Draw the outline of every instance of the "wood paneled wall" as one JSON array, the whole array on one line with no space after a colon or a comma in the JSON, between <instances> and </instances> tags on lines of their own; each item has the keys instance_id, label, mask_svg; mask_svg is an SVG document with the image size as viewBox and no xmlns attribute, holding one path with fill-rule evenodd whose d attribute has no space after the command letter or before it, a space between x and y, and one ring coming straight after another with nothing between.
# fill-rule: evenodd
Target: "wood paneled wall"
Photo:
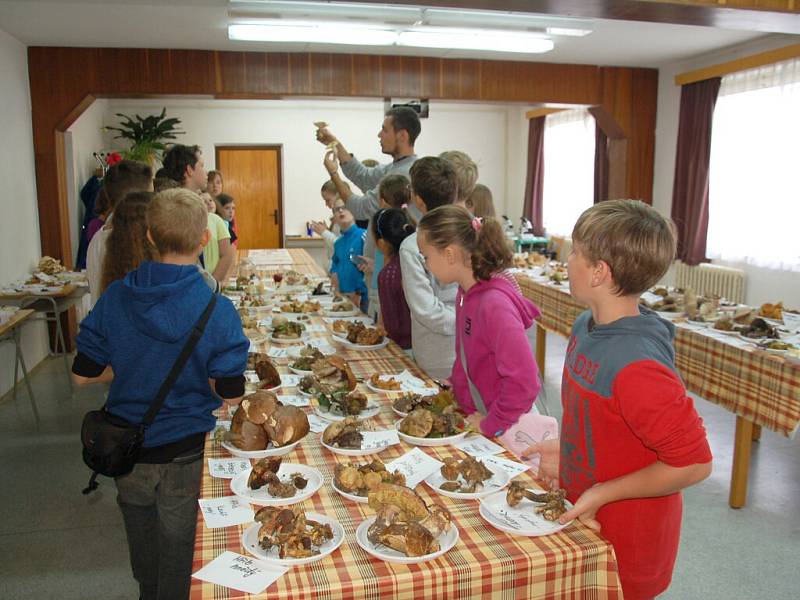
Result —
<instances>
[{"instance_id":1,"label":"wood paneled wall","mask_svg":"<svg viewBox=\"0 0 800 600\"><path fill-rule=\"evenodd\" d=\"M96 97L123 97L200 95L221 98L282 98L294 96L339 97L417 97L434 99L594 106L604 111L624 134L625 150L610 167L624 183L624 196L651 201L652 193L658 71L650 69L478 60L336 54L227 52L175 50L33 47L28 49L38 199L42 252L72 265L66 189L66 166L63 162L63 133Z\"/></svg>"}]
</instances>

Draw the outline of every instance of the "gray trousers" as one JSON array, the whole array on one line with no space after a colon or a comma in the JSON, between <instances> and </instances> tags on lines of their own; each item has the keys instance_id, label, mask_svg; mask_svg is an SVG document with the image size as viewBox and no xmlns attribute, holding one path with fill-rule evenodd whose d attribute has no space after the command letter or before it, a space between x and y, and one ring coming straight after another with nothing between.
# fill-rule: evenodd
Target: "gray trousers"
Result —
<instances>
[{"instance_id":1,"label":"gray trousers","mask_svg":"<svg viewBox=\"0 0 800 600\"><path fill-rule=\"evenodd\" d=\"M139 584L141 599L146 600L177 600L188 598L190 585L198 503L203 463L202 453L179 458L168 464L137 464L131 473L115 479L118 492L117 501L122 513L126 530L133 576Z\"/></svg>"}]
</instances>

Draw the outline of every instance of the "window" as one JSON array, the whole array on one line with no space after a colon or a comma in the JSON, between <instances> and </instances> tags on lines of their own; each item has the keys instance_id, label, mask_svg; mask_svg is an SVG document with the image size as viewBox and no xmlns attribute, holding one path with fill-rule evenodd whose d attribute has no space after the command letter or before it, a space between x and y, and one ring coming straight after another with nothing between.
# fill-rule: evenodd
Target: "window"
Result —
<instances>
[{"instance_id":1,"label":"window","mask_svg":"<svg viewBox=\"0 0 800 600\"><path fill-rule=\"evenodd\" d=\"M595 121L585 108L560 112L549 115L545 118L544 153L543 214L544 226L549 234L569 236L580 214L592 205L594 200L594 175Z\"/></svg>"},{"instance_id":2,"label":"window","mask_svg":"<svg viewBox=\"0 0 800 600\"><path fill-rule=\"evenodd\" d=\"M723 77L713 119L709 182L709 221L707 241L707 254L709 258L744 262L752 265L777 269L800 271L800 121L800 60L792 60Z\"/></svg>"}]
</instances>

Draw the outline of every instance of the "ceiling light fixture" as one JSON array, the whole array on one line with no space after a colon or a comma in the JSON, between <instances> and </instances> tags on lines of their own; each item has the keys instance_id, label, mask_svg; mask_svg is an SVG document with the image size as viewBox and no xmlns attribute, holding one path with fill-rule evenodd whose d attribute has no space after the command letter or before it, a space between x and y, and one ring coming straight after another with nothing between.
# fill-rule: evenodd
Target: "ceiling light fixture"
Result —
<instances>
[{"instance_id":1,"label":"ceiling light fixture","mask_svg":"<svg viewBox=\"0 0 800 600\"><path fill-rule=\"evenodd\" d=\"M381 46L391 46L396 42L398 35L395 30L381 29L353 24L331 23L295 23L280 22L276 23L245 23L228 25L228 35L230 40L249 41L257 41L281 43L309 43Z\"/></svg>"},{"instance_id":2,"label":"ceiling light fixture","mask_svg":"<svg viewBox=\"0 0 800 600\"><path fill-rule=\"evenodd\" d=\"M399 32L397 45L404 46L450 49L475 50L518 53L543 53L551 51L554 47L553 41L539 34L472 29L462 29L435 27L418 27L411 30Z\"/></svg>"}]
</instances>

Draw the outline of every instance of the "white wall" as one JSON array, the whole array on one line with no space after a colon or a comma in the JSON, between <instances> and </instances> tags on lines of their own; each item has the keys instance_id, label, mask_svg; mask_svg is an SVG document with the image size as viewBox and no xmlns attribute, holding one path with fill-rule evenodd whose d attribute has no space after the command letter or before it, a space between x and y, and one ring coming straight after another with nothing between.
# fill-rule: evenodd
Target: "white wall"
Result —
<instances>
[{"instance_id":1,"label":"white wall","mask_svg":"<svg viewBox=\"0 0 800 600\"><path fill-rule=\"evenodd\" d=\"M190 144L196 143L203 147L206 168L214 167L214 146L230 144L283 144L283 181L285 232L289 234L305 233L305 221L325 217L319 190L327 175L322 164L324 149L315 139L313 121L325 120L346 147L360 159L371 158L386 162L388 157L381 155L377 135L383 116L383 100L280 100L250 101L164 99L160 100L110 100L106 111L105 125L114 124L117 120L113 113L153 114L166 105L168 115L181 118L186 135L179 138L179 142ZM509 188L524 186L524 156L521 171L517 172L510 167L518 161L509 161L509 114L522 110L505 104L471 103L443 103L432 101L429 118L422 121L422 131L415 148L420 156L435 154L452 149L464 150L479 166L480 180L493 191L498 212L505 212Z\"/></svg>"},{"instance_id":2,"label":"white wall","mask_svg":"<svg viewBox=\"0 0 800 600\"><path fill-rule=\"evenodd\" d=\"M4 192L0 197L0 282L5 283L27 275L38 261L41 252L36 194L27 57L25 45L0 29L0 107L0 132L0 181L4 182ZM22 330L23 354L29 370L47 354L45 327L42 322L24 325ZM0 349L0 395L4 394L13 384L14 345L4 344Z\"/></svg>"},{"instance_id":3,"label":"white wall","mask_svg":"<svg viewBox=\"0 0 800 600\"><path fill-rule=\"evenodd\" d=\"M102 130L103 123L108 107L108 99L97 99L67 131L65 137L65 156L66 164L71 166L67 171L67 186L70 221L69 229L71 238L73 261L77 260L77 252L85 210L80 198L80 191L89 178L100 165L91 154L104 150L107 137Z\"/></svg>"},{"instance_id":4,"label":"white wall","mask_svg":"<svg viewBox=\"0 0 800 600\"><path fill-rule=\"evenodd\" d=\"M653 191L654 207L669 217L671 210L680 100L680 87L674 84L674 78L677 74L797 43L797 36L769 36L756 41L680 63L667 65L660 69L659 78L655 157L654 187ZM745 270L747 275L746 302L753 305L782 300L786 306L800 307L800 273L760 268L740 264L724 263ZM769 235L769 217L754 219L754 244L760 236ZM743 218L753 218L757 215L743 215Z\"/></svg>"}]
</instances>

